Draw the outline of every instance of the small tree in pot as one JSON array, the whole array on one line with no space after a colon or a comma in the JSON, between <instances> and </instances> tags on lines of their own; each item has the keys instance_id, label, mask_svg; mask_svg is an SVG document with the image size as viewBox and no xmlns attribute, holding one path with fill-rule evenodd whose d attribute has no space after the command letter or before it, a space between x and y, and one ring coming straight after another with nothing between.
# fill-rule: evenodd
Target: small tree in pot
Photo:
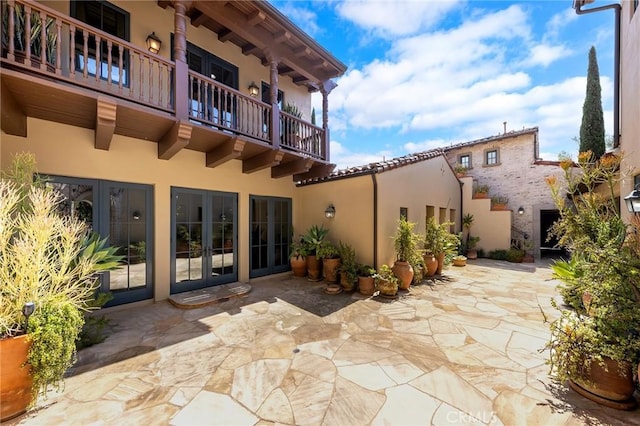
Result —
<instances>
[{"instance_id":1,"label":"small tree in pot","mask_svg":"<svg viewBox=\"0 0 640 426\"><path fill-rule=\"evenodd\" d=\"M415 256L418 241L417 236L413 233L413 229L416 223L409 222L403 215L399 221L394 238L394 247L396 254L396 259L392 269L399 281L400 288L405 290L409 288L414 276L414 271L410 262Z\"/></svg>"}]
</instances>

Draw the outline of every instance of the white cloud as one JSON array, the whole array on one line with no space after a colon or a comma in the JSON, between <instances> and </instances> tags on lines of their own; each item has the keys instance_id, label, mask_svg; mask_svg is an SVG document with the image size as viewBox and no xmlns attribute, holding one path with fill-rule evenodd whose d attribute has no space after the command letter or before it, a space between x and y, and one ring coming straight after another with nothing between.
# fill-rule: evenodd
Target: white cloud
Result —
<instances>
[{"instance_id":1,"label":"white cloud","mask_svg":"<svg viewBox=\"0 0 640 426\"><path fill-rule=\"evenodd\" d=\"M416 33L420 30L430 28L435 24L462 0L440 0L436 1L414 0L351 0L339 3L336 9L340 15L361 27L383 37L402 36Z\"/></svg>"},{"instance_id":2,"label":"white cloud","mask_svg":"<svg viewBox=\"0 0 640 426\"><path fill-rule=\"evenodd\" d=\"M293 21L302 29L311 36L315 36L321 31L321 27L318 23L318 19L317 14L307 8L297 7L296 8L295 3L289 3L279 5L280 11Z\"/></svg>"},{"instance_id":3,"label":"white cloud","mask_svg":"<svg viewBox=\"0 0 640 426\"><path fill-rule=\"evenodd\" d=\"M560 32L566 28L568 24L572 22L577 19L578 15L576 14L574 9L568 7L561 12L560 12L552 16L549 20L546 25L546 29L545 38L554 39L558 37Z\"/></svg>"},{"instance_id":4,"label":"white cloud","mask_svg":"<svg viewBox=\"0 0 640 426\"><path fill-rule=\"evenodd\" d=\"M383 160L393 158L395 154L390 150L381 150L375 153L367 152L353 152L347 149L344 145L337 141L332 140L330 144L331 160L332 163L336 164L336 170L365 165L371 163L383 161Z\"/></svg>"},{"instance_id":5,"label":"white cloud","mask_svg":"<svg viewBox=\"0 0 640 426\"><path fill-rule=\"evenodd\" d=\"M553 46L545 44L541 44L533 46L530 52L530 57L525 61L525 65L532 66L540 65L547 68L550 64L558 59L571 55L574 52L562 45Z\"/></svg>"}]
</instances>

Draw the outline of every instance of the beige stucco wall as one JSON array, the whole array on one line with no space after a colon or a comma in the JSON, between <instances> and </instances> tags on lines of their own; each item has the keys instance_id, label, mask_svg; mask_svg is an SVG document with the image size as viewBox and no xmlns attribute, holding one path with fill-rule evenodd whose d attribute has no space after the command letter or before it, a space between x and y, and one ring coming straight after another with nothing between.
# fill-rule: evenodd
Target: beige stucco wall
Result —
<instances>
[{"instance_id":1,"label":"beige stucco wall","mask_svg":"<svg viewBox=\"0 0 640 426\"><path fill-rule=\"evenodd\" d=\"M28 137L24 138L1 134L1 168L5 169L11 161L12 154L22 151L30 151L36 155L38 170L42 173L85 178L105 179L122 182L148 184L153 186L154 206L154 236L155 240L154 263L155 300L161 300L169 297L170 275L170 190L172 186L220 191L234 192L238 194L238 243L239 247L238 272L240 281L247 281L249 277L249 195L260 195L293 198L297 190L291 178L271 179L269 169L251 174L242 174L242 161L233 160L215 168L206 168L204 153L187 150L180 151L170 160L158 160L156 143L115 135L109 151L94 150L94 131L56 123L28 118Z\"/></svg>"},{"instance_id":2,"label":"beige stucco wall","mask_svg":"<svg viewBox=\"0 0 640 426\"><path fill-rule=\"evenodd\" d=\"M373 265L373 185L371 175L355 177L299 187L294 200L295 224L295 235L303 234L313 225L322 225L329 230L328 239L336 244L342 241L349 244L355 249L358 262ZM331 203L335 206L336 212L334 219L326 219L324 212Z\"/></svg>"},{"instance_id":3,"label":"beige stucco wall","mask_svg":"<svg viewBox=\"0 0 640 426\"><path fill-rule=\"evenodd\" d=\"M640 8L632 14L633 1L623 1L622 5L621 24L621 87L620 95L621 99L621 109L620 113L621 123L620 134L621 132L620 147L626 157L622 169L629 172L629 176L623 180L620 192L623 198L633 190L633 175L640 175ZM622 199L621 210L628 220L629 215Z\"/></svg>"},{"instance_id":4,"label":"beige stucco wall","mask_svg":"<svg viewBox=\"0 0 640 426\"><path fill-rule=\"evenodd\" d=\"M538 257L541 244L540 219L540 210L556 210L549 190L544 179L550 175L561 176L562 172L556 163L536 162L534 134L525 134L515 137L508 137L495 141L471 145L447 151L448 160L452 166L456 164L459 155L471 154L472 166L468 173L474 180L464 179L466 189L470 191L473 184L487 184L490 188L489 196L506 196L509 200L508 208L512 211L510 222L503 222L500 226L494 220L495 214L487 215L488 208L471 206L490 205L489 201L475 200L470 204L465 196L463 204L464 213L474 213L474 223L471 235L477 235L480 228L484 231L491 229L500 235L511 234L511 225L516 229L528 235L533 244L534 255ZM485 250L509 248L511 238L493 237L487 235L487 239L482 239L477 246ZM499 164L495 166L484 166L484 152L493 149L499 149ZM522 234L514 230L512 237L522 239ZM521 206L525 212L521 215L517 212Z\"/></svg>"},{"instance_id":5,"label":"beige stucco wall","mask_svg":"<svg viewBox=\"0 0 640 426\"><path fill-rule=\"evenodd\" d=\"M451 210L455 210L456 226L455 231L460 230L460 217L461 195L459 182L443 156L438 157L387 171L378 175L379 200L378 205L378 266L384 263L391 264L395 261L395 254L392 237L395 233L400 215L400 207L408 207L408 220L417 224L414 229L418 233L424 234L426 219L426 206L434 206L437 218L441 208L446 210L445 221L449 220Z\"/></svg>"}]
</instances>

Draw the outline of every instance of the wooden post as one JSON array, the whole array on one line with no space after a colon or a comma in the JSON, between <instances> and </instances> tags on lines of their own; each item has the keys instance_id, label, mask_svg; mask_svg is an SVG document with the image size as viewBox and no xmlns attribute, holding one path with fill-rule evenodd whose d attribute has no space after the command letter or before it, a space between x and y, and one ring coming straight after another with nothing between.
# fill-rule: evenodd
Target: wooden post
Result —
<instances>
[{"instance_id":1,"label":"wooden post","mask_svg":"<svg viewBox=\"0 0 640 426\"><path fill-rule=\"evenodd\" d=\"M278 149L280 145L280 112L278 104L278 71L277 69L278 63L275 57L269 52L267 52L267 59L269 60L270 70L270 93L271 115L271 132L270 136L273 149Z\"/></svg>"},{"instance_id":2,"label":"wooden post","mask_svg":"<svg viewBox=\"0 0 640 426\"><path fill-rule=\"evenodd\" d=\"M189 90L188 67L186 60L186 19L185 14L187 6L184 2L176 1L174 5L175 12L174 17L175 34L174 37L174 50L175 64L174 80L175 106L174 104L176 120L188 120L189 116L189 110L188 106L189 100Z\"/></svg>"}]
</instances>

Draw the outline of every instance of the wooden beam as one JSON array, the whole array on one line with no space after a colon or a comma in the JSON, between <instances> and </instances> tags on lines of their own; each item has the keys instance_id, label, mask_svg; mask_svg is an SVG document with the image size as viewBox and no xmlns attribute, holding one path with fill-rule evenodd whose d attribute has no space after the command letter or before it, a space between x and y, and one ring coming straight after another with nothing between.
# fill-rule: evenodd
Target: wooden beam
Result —
<instances>
[{"instance_id":1,"label":"wooden beam","mask_svg":"<svg viewBox=\"0 0 640 426\"><path fill-rule=\"evenodd\" d=\"M158 5L164 9L165 9L169 6L171 2L168 0L158 0Z\"/></svg>"},{"instance_id":2,"label":"wooden beam","mask_svg":"<svg viewBox=\"0 0 640 426\"><path fill-rule=\"evenodd\" d=\"M293 177L294 182L301 181L309 179L320 178L328 176L335 168L337 166L334 164L322 164L320 163L313 166L308 172L300 174L295 174Z\"/></svg>"},{"instance_id":3,"label":"wooden beam","mask_svg":"<svg viewBox=\"0 0 640 426\"><path fill-rule=\"evenodd\" d=\"M304 76L298 76L296 77L295 77L291 80L296 84L301 84L306 82L310 80Z\"/></svg>"},{"instance_id":4,"label":"wooden beam","mask_svg":"<svg viewBox=\"0 0 640 426\"><path fill-rule=\"evenodd\" d=\"M234 34L230 29L224 28L218 33L218 40L223 43L230 40Z\"/></svg>"},{"instance_id":5,"label":"wooden beam","mask_svg":"<svg viewBox=\"0 0 640 426\"><path fill-rule=\"evenodd\" d=\"M271 169L271 178L279 178L308 172L312 166L314 162L314 160L310 158L302 158L276 166Z\"/></svg>"},{"instance_id":6,"label":"wooden beam","mask_svg":"<svg viewBox=\"0 0 640 426\"><path fill-rule=\"evenodd\" d=\"M191 17L191 24L196 28L205 23L209 18L207 15L196 9L192 12Z\"/></svg>"},{"instance_id":7,"label":"wooden beam","mask_svg":"<svg viewBox=\"0 0 640 426\"><path fill-rule=\"evenodd\" d=\"M179 151L188 145L191 137L192 125L186 121L176 121L170 130L166 133L158 144L158 158L160 159L169 160Z\"/></svg>"},{"instance_id":8,"label":"wooden beam","mask_svg":"<svg viewBox=\"0 0 640 426\"><path fill-rule=\"evenodd\" d=\"M27 117L25 113L10 90L6 86L3 80L0 80L0 115L1 113L0 127L5 133L16 136L27 137Z\"/></svg>"},{"instance_id":9,"label":"wooden beam","mask_svg":"<svg viewBox=\"0 0 640 426\"><path fill-rule=\"evenodd\" d=\"M262 22L266 19L266 15L261 11L256 10L248 15L247 16L247 23L251 26L255 26Z\"/></svg>"},{"instance_id":10,"label":"wooden beam","mask_svg":"<svg viewBox=\"0 0 640 426\"><path fill-rule=\"evenodd\" d=\"M254 156L248 159L243 161L243 173L249 174L269 167L273 167L279 165L284 155L284 152L279 150L270 150L263 153Z\"/></svg>"},{"instance_id":11,"label":"wooden beam","mask_svg":"<svg viewBox=\"0 0 640 426\"><path fill-rule=\"evenodd\" d=\"M97 103L97 108L95 128L95 138L94 145L96 149L109 150L115 129L117 109L117 103L112 99L107 98L103 96L98 96Z\"/></svg>"},{"instance_id":12,"label":"wooden beam","mask_svg":"<svg viewBox=\"0 0 640 426\"><path fill-rule=\"evenodd\" d=\"M250 43L248 43L243 46L242 47L242 52L244 55L248 55L253 54L261 50L260 49L260 48Z\"/></svg>"},{"instance_id":13,"label":"wooden beam","mask_svg":"<svg viewBox=\"0 0 640 426\"><path fill-rule=\"evenodd\" d=\"M274 38L273 40L277 43L283 43L288 41L291 39L292 35L289 31L283 30L274 34Z\"/></svg>"},{"instance_id":14,"label":"wooden beam","mask_svg":"<svg viewBox=\"0 0 640 426\"><path fill-rule=\"evenodd\" d=\"M304 45L297 48L293 49L293 52L296 57L304 57L310 55L311 55L312 51L311 50L308 46Z\"/></svg>"},{"instance_id":15,"label":"wooden beam","mask_svg":"<svg viewBox=\"0 0 640 426\"><path fill-rule=\"evenodd\" d=\"M243 152L246 142L235 137L230 137L226 142L211 151L206 153L206 166L211 168L216 167L230 160L238 158Z\"/></svg>"}]
</instances>

